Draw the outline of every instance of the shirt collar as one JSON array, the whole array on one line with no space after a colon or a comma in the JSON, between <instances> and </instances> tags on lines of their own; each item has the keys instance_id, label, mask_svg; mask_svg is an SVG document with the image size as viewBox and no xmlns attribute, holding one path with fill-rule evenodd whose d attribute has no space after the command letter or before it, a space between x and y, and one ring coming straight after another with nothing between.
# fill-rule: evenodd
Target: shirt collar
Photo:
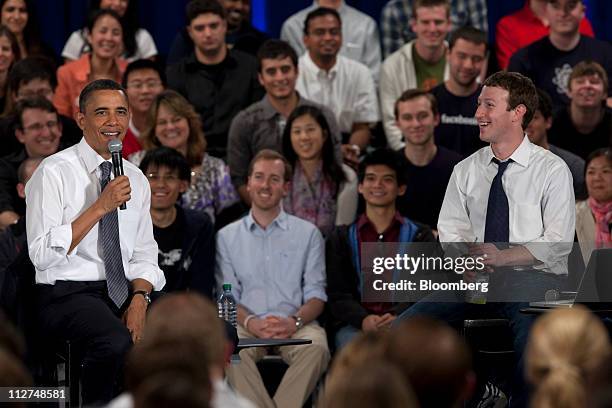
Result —
<instances>
[{"instance_id":1,"label":"shirt collar","mask_svg":"<svg viewBox=\"0 0 612 408\"><path fill-rule=\"evenodd\" d=\"M328 77L333 80L337 74L339 62L341 57L338 53L335 65L328 72L318 67L310 57L309 51L307 51L303 54L304 64L306 69L314 72L317 77L323 76Z\"/></svg>"},{"instance_id":2,"label":"shirt collar","mask_svg":"<svg viewBox=\"0 0 612 408\"><path fill-rule=\"evenodd\" d=\"M272 226L275 225L284 230L288 230L288 216L286 212L281 208L281 209L277 217L270 223L266 229L268 229ZM251 231L256 227L262 228L257 223L253 217L252 212L252 208L244 219L245 224L248 230Z\"/></svg>"},{"instance_id":3,"label":"shirt collar","mask_svg":"<svg viewBox=\"0 0 612 408\"><path fill-rule=\"evenodd\" d=\"M525 134L523 139L521 143L514 151L510 156L509 159L511 159L515 162L523 167L527 167L528 165L532 150L534 145L530 142L526 134ZM486 154L485 156L487 166L491 163L494 156L491 146L489 145L486 150Z\"/></svg>"},{"instance_id":4,"label":"shirt collar","mask_svg":"<svg viewBox=\"0 0 612 408\"><path fill-rule=\"evenodd\" d=\"M374 226L371 222L367 216L365 212L361 214L362 215L358 218L357 225L357 229L361 230L360 229L369 224L374 230L375 228ZM398 223L401 225L403 224L404 220L400 213L396 210L395 214L394 214L392 222L387 229L388 230L392 227L394 223Z\"/></svg>"},{"instance_id":5,"label":"shirt collar","mask_svg":"<svg viewBox=\"0 0 612 408\"><path fill-rule=\"evenodd\" d=\"M346 7L345 1L343 0L342 0L340 6L337 11L338 11L339 14L341 14L345 11ZM317 0L314 0L312 6L309 8L313 10L320 7Z\"/></svg>"},{"instance_id":6,"label":"shirt collar","mask_svg":"<svg viewBox=\"0 0 612 408\"><path fill-rule=\"evenodd\" d=\"M270 102L268 94L266 94L262 99L260 102L261 104L262 109L263 119L270 119L280 114L278 112Z\"/></svg>"},{"instance_id":7,"label":"shirt collar","mask_svg":"<svg viewBox=\"0 0 612 408\"><path fill-rule=\"evenodd\" d=\"M89 174L93 173L99 167L102 162L107 161L99 155L87 142L84 136L83 136L80 141L77 145L77 151L82 160L85 165L86 169Z\"/></svg>"}]
</instances>

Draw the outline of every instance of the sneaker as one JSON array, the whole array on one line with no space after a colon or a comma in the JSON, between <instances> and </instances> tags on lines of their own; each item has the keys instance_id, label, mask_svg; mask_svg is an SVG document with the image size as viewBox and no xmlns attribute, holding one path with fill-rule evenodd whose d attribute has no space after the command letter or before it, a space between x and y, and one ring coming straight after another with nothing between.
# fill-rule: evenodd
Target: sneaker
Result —
<instances>
[{"instance_id":1,"label":"sneaker","mask_svg":"<svg viewBox=\"0 0 612 408\"><path fill-rule=\"evenodd\" d=\"M487 382L483 393L481 397L476 406L478 408L504 408L508 406L508 400L504 392L491 382Z\"/></svg>"}]
</instances>

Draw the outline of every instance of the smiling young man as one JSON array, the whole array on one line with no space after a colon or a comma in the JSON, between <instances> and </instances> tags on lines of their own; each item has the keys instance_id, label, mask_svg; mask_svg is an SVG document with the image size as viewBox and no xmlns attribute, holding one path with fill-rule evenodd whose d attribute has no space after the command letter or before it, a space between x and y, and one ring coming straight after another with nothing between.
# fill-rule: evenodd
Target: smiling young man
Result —
<instances>
[{"instance_id":1,"label":"smiling young man","mask_svg":"<svg viewBox=\"0 0 612 408\"><path fill-rule=\"evenodd\" d=\"M262 149L270 149L280 152L282 148L282 136L287 118L296 107L304 105L309 105L321 108L328 122L337 152L340 158L340 137L336 121L331 111L301 96L295 89L296 82L298 75L298 59L296 53L288 43L278 40L268 40L262 46L257 53L258 67L258 77L260 84L266 89L266 94L261 101L255 103L239 113L232 121L229 133L228 148L228 163L232 180L242 199L246 203L250 203L250 198L246 188L248 166L255 154Z\"/></svg>"},{"instance_id":2,"label":"smiling young man","mask_svg":"<svg viewBox=\"0 0 612 408\"><path fill-rule=\"evenodd\" d=\"M431 229L401 215L396 207L396 200L406 194L407 180L402 171L402 166L393 150L381 149L367 155L360 164L359 173L359 191L366 203L365 212L352 225L336 227L330 234L326 242L326 267L328 282L329 306L334 325L338 328L335 334L336 350L348 344L360 331L375 331L387 329L394 320L409 304L403 303L385 303L363 302L359 286L359 268L355 265L361 254L361 242L436 242Z\"/></svg>"},{"instance_id":3,"label":"smiling young man","mask_svg":"<svg viewBox=\"0 0 612 408\"><path fill-rule=\"evenodd\" d=\"M146 59L141 59L132 62L128 65L123 75L122 84L127 93L132 114L129 123L129 127L123 142L123 148L122 153L124 158L128 157L132 154L142 149L138 139L141 133L147 128L148 112L156 96L164 90L166 85L166 78L164 73L156 62Z\"/></svg>"},{"instance_id":4,"label":"smiling young man","mask_svg":"<svg viewBox=\"0 0 612 408\"><path fill-rule=\"evenodd\" d=\"M194 44L193 53L176 64L168 67L167 72L168 86L180 93L192 104L201 117L204 131L207 141L207 152L214 156L224 158L227 152L228 134L231 122L235 115L253 103L260 100L263 95L263 91L257 77L256 61L252 56L240 51L228 48L225 37L227 32L227 23L226 10L215 0L191 0L186 7L187 31Z\"/></svg>"},{"instance_id":5,"label":"smiling young man","mask_svg":"<svg viewBox=\"0 0 612 408\"><path fill-rule=\"evenodd\" d=\"M123 162L125 175L111 179L111 156L108 150L108 142L114 139L123 139L127 130L130 112L127 95L120 85L110 80L96 80L85 86L79 97L78 124L84 135L78 144L49 157L42 162L26 186L26 220L29 255L35 267L41 330L52 345L70 341L75 348L81 367L82 396L84 404L107 403L117 392L124 358L132 343L140 340L152 288L159 290L165 285L164 275L157 265L157 245L153 237L150 210L150 189L146 178L139 169L127 161ZM128 208L118 212L118 207L125 202Z\"/></svg>"},{"instance_id":6,"label":"smiling young man","mask_svg":"<svg viewBox=\"0 0 612 408\"><path fill-rule=\"evenodd\" d=\"M427 315L450 322L462 321L466 315L483 312L508 319L514 336L514 349L518 364L512 390L513 405L525 406L527 395L523 376L522 355L534 317L519 312L529 304L524 301L544 299L545 291L562 287L567 271L567 256L571 250L575 227L575 212L571 173L563 160L549 151L531 143L524 133L537 107L537 91L531 80L518 73L498 72L485 80L478 102L476 117L480 127L480 139L489 144L456 165L447 188L438 223L440 243L483 243L472 245L471 255L483 256L485 265L489 266L490 291L487 295L489 302L483 305L463 302L464 294L454 294L450 301L448 293L436 294L449 303L436 303L434 298L415 304L400 316L402 320L417 315ZM503 303L498 300L512 299L514 303ZM497 296L498 301L490 301L493 296Z\"/></svg>"},{"instance_id":7,"label":"smiling young man","mask_svg":"<svg viewBox=\"0 0 612 408\"><path fill-rule=\"evenodd\" d=\"M191 169L182 154L171 148L160 147L148 152L140 163L140 168L149 180L151 191L151 216L153 224L153 234L159 249L159 265L166 278L165 292L190 290L199 292L211 300L213 296L215 250L213 225L209 217L203 212L183 208L176 203L189 186L191 175Z\"/></svg>"},{"instance_id":8,"label":"smiling young man","mask_svg":"<svg viewBox=\"0 0 612 408\"><path fill-rule=\"evenodd\" d=\"M327 107L333 112L343 136L343 154L345 159L356 166L359 154L370 144L370 126L380 120L375 84L367 67L361 63L345 57L339 54L343 42L341 17L335 9L320 7L308 13L304 22L303 33L303 41L308 51L299 58L300 73L296 87L300 94L313 101Z\"/></svg>"},{"instance_id":9,"label":"smiling young man","mask_svg":"<svg viewBox=\"0 0 612 408\"><path fill-rule=\"evenodd\" d=\"M405 194L398 197L397 206L401 214L426 225L435 230L446 187L455 165L461 161L462 156L444 147L436 145L434 138L434 132L440 121L436 98L432 94L416 89L404 91L396 103L396 110L397 126L401 130L405 143L405 148L397 150L397 157L402 166L402 174L407 181Z\"/></svg>"},{"instance_id":10,"label":"smiling young man","mask_svg":"<svg viewBox=\"0 0 612 408\"><path fill-rule=\"evenodd\" d=\"M450 37L446 58L448 63L450 75L445 82L435 87L431 91L438 103L438 110L440 114L440 123L435 130L435 140L437 145L445 147L466 157L485 145L479 138L479 130L474 115L478 97L481 87L477 79L486 63L487 53L487 40L486 33L472 27L462 27L453 32Z\"/></svg>"},{"instance_id":11,"label":"smiling young man","mask_svg":"<svg viewBox=\"0 0 612 408\"><path fill-rule=\"evenodd\" d=\"M302 407L326 368L330 358L325 331L315 320L323 310L327 297L325 293L325 267L323 238L316 226L282 211L281 201L288 191L291 178L291 166L279 152L263 149L250 162L247 189L253 203L248 215L220 230L217 236L217 284L230 283L238 306L238 337L271 339L304 338L311 339L313 344L279 347L279 353L289 366L273 398L267 392L256 364L268 351L263 348L247 348L240 351L241 364L232 364L228 370L229 384L259 407L267 408L282 407Z\"/></svg>"},{"instance_id":12,"label":"smiling young man","mask_svg":"<svg viewBox=\"0 0 612 408\"><path fill-rule=\"evenodd\" d=\"M549 35L519 50L511 57L508 67L508 71L519 72L532 79L536 86L546 91L551 97L553 101L553 109L555 113L569 105L570 99L567 79L576 65L581 61L592 60L600 64L608 74L612 76L612 46L608 43L580 34L580 25L585 16L586 6L582 0L547 0L546 13L550 26ZM612 89L609 84L604 91L608 101L608 106L612 106Z\"/></svg>"},{"instance_id":13,"label":"smiling young man","mask_svg":"<svg viewBox=\"0 0 612 408\"><path fill-rule=\"evenodd\" d=\"M411 28L416 34L416 39L408 43L384 60L381 70L379 95L381 103L383 124L388 144L392 149L396 150L404 146L401 133L396 124L394 112L395 103L404 90L419 88L427 91L449 78L449 70L446 58L447 46L444 40L451 28L450 17L450 4L448 0L415 0L413 5L414 9L414 16L411 20Z\"/></svg>"},{"instance_id":14,"label":"smiling young man","mask_svg":"<svg viewBox=\"0 0 612 408\"><path fill-rule=\"evenodd\" d=\"M19 151L11 154L0 159L0 230L17 221L25 212L25 200L17 195L15 187L18 182L17 171L21 163L28 158L44 158L57 152L59 147L62 134L61 124L58 120L58 114L51 102L41 97L23 100L17 104L16 113L18 121L15 131L15 135L22 147Z\"/></svg>"},{"instance_id":15,"label":"smiling young man","mask_svg":"<svg viewBox=\"0 0 612 408\"><path fill-rule=\"evenodd\" d=\"M599 148L612 146L612 112L606 108L607 89L609 88L609 77L601 65L593 61L583 61L574 67L568 81L568 94L570 98L570 105L557 113L554 117L550 133L551 141L558 146L578 155L585 160L591 152Z\"/></svg>"}]
</instances>

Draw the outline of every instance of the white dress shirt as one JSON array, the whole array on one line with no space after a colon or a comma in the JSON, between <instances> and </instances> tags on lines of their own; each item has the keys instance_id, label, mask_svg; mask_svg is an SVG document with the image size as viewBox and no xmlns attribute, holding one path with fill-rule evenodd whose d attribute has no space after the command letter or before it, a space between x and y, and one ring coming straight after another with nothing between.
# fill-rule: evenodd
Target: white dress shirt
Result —
<instances>
[{"instance_id":1,"label":"white dress shirt","mask_svg":"<svg viewBox=\"0 0 612 408\"><path fill-rule=\"evenodd\" d=\"M348 5L342 0L338 11L342 24L342 46L339 54L359 62L369 68L375 83L378 82L381 60L381 50L377 23L372 17ZM281 39L288 42L295 50L298 56L303 54L307 51L303 42L304 32L304 25L307 15L319 7L318 2L314 1L312 5L291 16L283 23L281 31Z\"/></svg>"},{"instance_id":2,"label":"white dress shirt","mask_svg":"<svg viewBox=\"0 0 612 408\"><path fill-rule=\"evenodd\" d=\"M522 142L509 158L513 160L508 166L502 177L503 187L508 199L509 211L509 237L510 243L522 244L541 264L534 267L557 274L567 274L566 258L571 250L575 231L575 204L571 172L563 160L549 151L531 143L525 135ZM486 146L456 165L449 181L438 221L439 238L441 242L483 242L489 192L493 179L497 173L497 165L491 161L494 157L491 146Z\"/></svg>"},{"instance_id":3,"label":"white dress shirt","mask_svg":"<svg viewBox=\"0 0 612 408\"><path fill-rule=\"evenodd\" d=\"M54 284L56 280L77 281L98 281L106 279L104 264L98 245L98 223L90 230L72 252L68 253L72 240L72 222L98 199L101 189L99 180L101 173L99 165L105 160L93 150L83 137L80 142L43 160L26 186L26 222L29 254L36 271L36 282L40 284ZM118 210L119 231L121 251L126 278L130 281L139 278L144 279L153 285L154 289L159 290L165 285L165 278L158 266L158 247L154 239L150 214L150 186L144 174L135 166L124 159L124 173L130 180L131 198L126 204L127 210Z\"/></svg>"},{"instance_id":4,"label":"white dress shirt","mask_svg":"<svg viewBox=\"0 0 612 408\"><path fill-rule=\"evenodd\" d=\"M310 57L309 53L306 53L299 58L299 73L296 88L303 97L327 107L333 112L336 118L341 132L350 134L354 123L374 123L380 120L377 95L375 85L367 68L362 64L342 56L338 54L336 64L328 72L316 66Z\"/></svg>"}]
</instances>

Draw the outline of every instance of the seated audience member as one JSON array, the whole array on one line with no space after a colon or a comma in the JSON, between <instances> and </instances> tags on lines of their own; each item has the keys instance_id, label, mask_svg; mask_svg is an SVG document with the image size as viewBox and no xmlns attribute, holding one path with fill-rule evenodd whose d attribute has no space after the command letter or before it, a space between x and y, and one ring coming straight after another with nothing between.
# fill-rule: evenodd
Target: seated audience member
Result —
<instances>
[{"instance_id":1,"label":"seated audience member","mask_svg":"<svg viewBox=\"0 0 612 408\"><path fill-rule=\"evenodd\" d=\"M491 268L488 276L491 282L485 295L487 299L485 305L472 300L463 293L438 292L413 305L399 316L398 320L423 315L453 323L473 314L500 316L511 321L514 354L517 364L511 387L512 398L518 406L526 406L527 390L523 380L522 358L528 332L535 317L520 312L526 303L493 301L499 299L543 299L547 290L563 288L567 274L566 264L575 233L575 209L571 174L562 158L530 142L524 133L537 107L537 91L531 80L518 73L497 72L485 80L476 113L482 140L491 144L455 165L448 184L438 221L439 242L469 244L471 255L484 257L483 263ZM474 280L469 272L464 279ZM503 243L517 243L509 248Z\"/></svg>"},{"instance_id":2,"label":"seated audience member","mask_svg":"<svg viewBox=\"0 0 612 408\"><path fill-rule=\"evenodd\" d=\"M113 138L123 139L129 120L129 102L120 85L110 80L96 80L86 86L79 97L80 109L77 121L84 135L79 144L52 155L41 163L26 186L26 225L29 255L36 270L38 321L39 329L49 345L71 341L75 350L75 361L80 364L82 398L84 405L106 403L117 393L117 381L121 378L124 358L132 343L140 340L151 291L162 289L165 283L164 275L157 265L158 249L153 237L150 212L150 188L146 178L139 169L127 161L122 164L126 175L110 179L112 165L107 143ZM117 208L127 201L126 210L121 211L121 223Z\"/></svg>"},{"instance_id":3,"label":"seated audience member","mask_svg":"<svg viewBox=\"0 0 612 408\"><path fill-rule=\"evenodd\" d=\"M308 51L299 58L299 75L296 87L300 94L308 99L327 107L334 113L341 132L345 135L343 148L346 158L355 164L357 160L358 152L352 150L356 147L363 151L370 143L370 126L380 120L375 85L366 66L339 54L343 41L342 34L342 23L339 13L333 9L320 7L308 13L304 25L304 43Z\"/></svg>"},{"instance_id":4,"label":"seated audience member","mask_svg":"<svg viewBox=\"0 0 612 408\"><path fill-rule=\"evenodd\" d=\"M253 404L233 391L224 380L224 369L234 347L227 342L222 322L217 316L216 309L210 301L195 293L172 293L164 296L154 302L148 315L144 340L135 346L128 358L126 370L126 392L112 401L108 408L132 408L134 404L134 397L138 397L138 390L152 378L171 372L177 374L183 380L185 374L189 380L199 379L200 386L206 388L206 382L212 386L212 398L209 405L214 408L254 408ZM170 379L164 378L161 383L174 386ZM181 388L176 390L178 396L182 395Z\"/></svg>"},{"instance_id":5,"label":"seated audience member","mask_svg":"<svg viewBox=\"0 0 612 408\"><path fill-rule=\"evenodd\" d=\"M555 114L549 134L551 141L556 145L578 155L584 159L595 149L603 147L612 146L612 111L605 106L609 81L609 77L601 65L591 61L583 61L575 66L568 79L568 93L570 100L570 105Z\"/></svg>"},{"instance_id":6,"label":"seated audience member","mask_svg":"<svg viewBox=\"0 0 612 408\"><path fill-rule=\"evenodd\" d=\"M549 0L546 4L546 16L550 25L550 32L547 36L519 50L511 57L507 70L520 73L530 78L538 88L545 90L552 97L554 113L568 106L570 101L568 77L579 62L586 60L592 60L600 64L610 77L612 73L612 45L607 43L581 34L579 28L585 14L584 0ZM607 86L603 91L605 97L612 95L612 88Z\"/></svg>"},{"instance_id":7,"label":"seated audience member","mask_svg":"<svg viewBox=\"0 0 612 408\"><path fill-rule=\"evenodd\" d=\"M410 385L403 381L400 370L395 365L385 361L371 360L360 365L356 365L350 375L329 382L326 388L319 406L323 408L369 408L373 407L382 408L413 408L420 407Z\"/></svg>"},{"instance_id":8,"label":"seated audience member","mask_svg":"<svg viewBox=\"0 0 612 408\"><path fill-rule=\"evenodd\" d=\"M376 22L368 15L346 4L344 0L314 0L312 5L289 17L283 24L281 30L281 39L287 41L300 56L307 52L303 41L304 31L304 23L308 14L319 7L323 7L337 10L343 23L342 32L343 43L340 51L341 55L361 63L370 69L374 81L378 82L381 60L381 54L378 29Z\"/></svg>"},{"instance_id":9,"label":"seated audience member","mask_svg":"<svg viewBox=\"0 0 612 408\"><path fill-rule=\"evenodd\" d=\"M124 73L122 81L122 85L126 91L129 99L132 115L130 119L128 130L124 139L122 153L125 159L132 154L142 149L139 139L141 135L148 127L147 119L149 110L157 95L165 89L166 85L166 79L165 74L161 69L158 64L152 61L144 59L140 59L132 62L128 65Z\"/></svg>"},{"instance_id":10,"label":"seated audience member","mask_svg":"<svg viewBox=\"0 0 612 408\"><path fill-rule=\"evenodd\" d=\"M336 348L341 348L351 341L360 331L370 332L388 328L398 314L409 305L405 303L362 302L360 257L361 244L365 242L436 242L430 228L400 215L396 208L396 200L406 191L406 180L396 156L391 150L377 150L364 158L359 169L359 190L366 203L365 212L353 223L335 228L329 235L326 244L326 267L328 283L329 309L337 330L335 341Z\"/></svg>"},{"instance_id":11,"label":"seated audience member","mask_svg":"<svg viewBox=\"0 0 612 408\"><path fill-rule=\"evenodd\" d=\"M227 30L227 16L223 7L215 0L192 0L186 6L187 29L194 44L193 51L190 55L174 65L169 66L167 70L168 86L183 95L194 107L200 115L204 131L207 137L208 150L211 155L222 158L226 156L229 127L234 116L243 109L262 98L263 94L262 89L257 79L256 61L252 56L240 51L228 48L225 38Z\"/></svg>"},{"instance_id":12,"label":"seated audience member","mask_svg":"<svg viewBox=\"0 0 612 408\"><path fill-rule=\"evenodd\" d=\"M35 12L34 2L30 0L0 0L0 9L1 11L0 24L7 27L13 34L17 40L19 49L19 55L14 61L31 56L40 56L55 61L56 57L54 50L42 41L39 30L39 22Z\"/></svg>"},{"instance_id":13,"label":"seated audience member","mask_svg":"<svg viewBox=\"0 0 612 408\"><path fill-rule=\"evenodd\" d=\"M193 290L212 299L214 283L214 235L212 223L206 213L181 208L177 203L181 194L187 190L190 184L191 170L182 154L168 147L159 147L148 152L140 164L140 168L147 177L151 188L151 213L154 237L158 245L159 255L158 263L166 278L165 292L181 290Z\"/></svg>"},{"instance_id":14,"label":"seated audience member","mask_svg":"<svg viewBox=\"0 0 612 408\"><path fill-rule=\"evenodd\" d=\"M117 13L109 9L102 9L93 12L89 18L87 40L92 46L91 53L85 53L77 60L68 63L58 68L57 75L58 85L55 91L53 102L60 114L74 118L79 110L78 103L79 94L85 85L96 79L111 79L121 83L122 74L126 67L127 62L119 57L123 49L122 40L124 31L122 26L121 19Z\"/></svg>"},{"instance_id":15,"label":"seated audience member","mask_svg":"<svg viewBox=\"0 0 612 408\"><path fill-rule=\"evenodd\" d=\"M499 68L506 69L511 56L521 48L525 47L549 34L549 19L547 15L546 8L549 0L525 0L524 8L501 18L496 25L495 46ZM581 34L588 36L593 37L594 33L590 23L586 17L580 21L579 30Z\"/></svg>"},{"instance_id":16,"label":"seated audience member","mask_svg":"<svg viewBox=\"0 0 612 408\"><path fill-rule=\"evenodd\" d=\"M220 230L217 235L217 284L230 283L237 303L238 337L243 338L308 338L313 344L279 347L278 352L289 366L273 398L267 392L256 364L268 351L264 348L248 348L240 351L241 364L229 366L228 373L230 384L259 407L301 407L315 387L318 380L326 369L330 358L325 331L315 320L323 310L327 297L325 293L325 274L324 245L322 235L313 224L288 214L282 209L281 200L288 190L291 179L291 167L283 156L274 151L264 149L255 156L250 166L247 190L251 196L252 206L248 215Z\"/></svg>"},{"instance_id":17,"label":"seated audience member","mask_svg":"<svg viewBox=\"0 0 612 408\"><path fill-rule=\"evenodd\" d=\"M434 131L439 124L440 118L435 97L429 93L420 90L412 89L404 92L396 103L396 120L405 142L405 147L397 151L397 155L403 168L402 172L406 182L405 194L398 197L397 206L399 212L413 220L423 223L436 231L438 218L447 186L455 165L461 161L461 155L442 146L437 146L434 140Z\"/></svg>"},{"instance_id":18,"label":"seated audience member","mask_svg":"<svg viewBox=\"0 0 612 408\"><path fill-rule=\"evenodd\" d=\"M0 61L0 112L4 112L6 109L6 105L8 97L8 74L14 63L20 59L20 55L19 46L13 33L5 26L0 26L0 44L2 48L3 57Z\"/></svg>"},{"instance_id":19,"label":"seated audience member","mask_svg":"<svg viewBox=\"0 0 612 408\"><path fill-rule=\"evenodd\" d=\"M15 63L8 74L8 91L6 108L4 114L0 119L0 137L3 141L2 151L8 154L18 151L22 147L15 137L15 128L18 124L18 119L15 114L15 110L17 103L25 99L40 97L45 98L52 102L57 84L54 65L48 60L41 57L28 57ZM82 133L73 118L58 114L59 120L61 124L62 136L60 143L60 149L75 145L82 137Z\"/></svg>"},{"instance_id":20,"label":"seated audience member","mask_svg":"<svg viewBox=\"0 0 612 408\"><path fill-rule=\"evenodd\" d=\"M584 197L585 191L584 175L585 163L583 159L575 154L551 144L548 141L548 134L552 124L552 103L549 95L542 90L538 88L538 106L531 121L527 127L526 132L530 142L550 151L563 159L568 166L572 175L574 192L575 195L578 199ZM561 131L557 127L556 131Z\"/></svg>"},{"instance_id":21,"label":"seated audience member","mask_svg":"<svg viewBox=\"0 0 612 408\"><path fill-rule=\"evenodd\" d=\"M381 32L384 58L388 57L417 36L411 22L415 18L417 6L410 0L390 0L383 8L381 14ZM485 0L450 0L450 20L453 30L465 26L470 26L488 32L487 11L487 5ZM430 1L421 2L421 4L433 4L440 3L434 0Z\"/></svg>"},{"instance_id":22,"label":"seated audience member","mask_svg":"<svg viewBox=\"0 0 612 408\"><path fill-rule=\"evenodd\" d=\"M324 236L336 225L345 225L354 221L357 210L357 176L350 167L339 162L335 155L329 127L321 109L307 105L296 108L288 118L283 137L283 149L284 155L293 168L293 175L289 190L283 201L283 209L288 213L308 221L317 226Z\"/></svg>"},{"instance_id":23,"label":"seated audience member","mask_svg":"<svg viewBox=\"0 0 612 408\"><path fill-rule=\"evenodd\" d=\"M116 12L122 19L124 30L122 49L122 57L130 62L140 59L154 59L157 55L157 49L153 38L147 30L138 26L138 19L137 0L123 0L119 1L111 0L92 0L90 4L89 12L92 13L100 9L110 9ZM68 39L62 51L61 56L68 62L77 60L85 53L92 53L91 44L88 37L89 33L89 27L85 27L72 33Z\"/></svg>"},{"instance_id":24,"label":"seated audience member","mask_svg":"<svg viewBox=\"0 0 612 408\"><path fill-rule=\"evenodd\" d=\"M531 400L531 407L543 407L570 408L582 406L593 406L587 404L588 398L586 385L593 377L600 363L610 355L611 350L609 336L600 319L583 306L576 305L570 309L558 309L542 315L535 323L530 334L526 350L526 378L535 387Z\"/></svg>"},{"instance_id":25,"label":"seated audience member","mask_svg":"<svg viewBox=\"0 0 612 408\"><path fill-rule=\"evenodd\" d=\"M472 27L462 27L452 33L449 42L449 47L446 57L449 68L449 77L445 82L433 88L430 92L435 96L441 121L434 131L435 141L437 145L454 151L464 156L468 156L485 145L479 138L479 130L477 122L474 116L481 87L477 79L481 72L487 56L487 44L486 33Z\"/></svg>"},{"instance_id":26,"label":"seated audience member","mask_svg":"<svg viewBox=\"0 0 612 408\"><path fill-rule=\"evenodd\" d=\"M445 39L451 28L449 16L450 5L449 0L415 0L414 4L415 16L410 20L412 29L416 34L416 38L403 46L385 59L382 65L379 90L383 124L388 145L394 150L404 147L401 132L397 127L394 111L394 107L397 100L405 90L418 88L428 91L449 78L449 69L446 58L447 50Z\"/></svg>"},{"instance_id":27,"label":"seated audience member","mask_svg":"<svg viewBox=\"0 0 612 408\"><path fill-rule=\"evenodd\" d=\"M601 148L591 153L587 159L585 175L588 198L576 203L576 233L585 264L587 264L593 249L598 248L612 248L612 148Z\"/></svg>"},{"instance_id":28,"label":"seated audience member","mask_svg":"<svg viewBox=\"0 0 612 408\"><path fill-rule=\"evenodd\" d=\"M251 17L251 0L219 0L225 10L227 17L227 32L225 37L228 47L237 50L256 56L256 54L263 43L268 39L267 35L251 25L250 21ZM183 58L188 57L193 51L194 44L189 35L188 30L184 28L175 36L168 54L167 61L169 65L179 62Z\"/></svg>"},{"instance_id":29,"label":"seated audience member","mask_svg":"<svg viewBox=\"0 0 612 408\"><path fill-rule=\"evenodd\" d=\"M415 393L421 408L433 408L456 407L469 400L475 389L476 378L473 369L471 353L466 343L450 326L438 321L422 317L416 317L399 325L389 334L385 354L386 360L396 365L401 372L405 383L411 385Z\"/></svg>"},{"instance_id":30,"label":"seated audience member","mask_svg":"<svg viewBox=\"0 0 612 408\"><path fill-rule=\"evenodd\" d=\"M25 214L25 200L19 196L16 187L18 182L17 171L21 163L27 158L44 158L57 152L62 134L61 125L58 120L58 115L53 105L46 99L39 97L32 99L26 99L18 103L16 115L19 119L15 134L18 141L22 144L22 148L19 152L6 156L0 160L0 228L3 228L17 221L17 219Z\"/></svg>"},{"instance_id":31,"label":"seated audience member","mask_svg":"<svg viewBox=\"0 0 612 408\"><path fill-rule=\"evenodd\" d=\"M18 296L20 282L28 282L33 284L33 267L28 255L27 244L25 215L15 223L7 227L4 231L0 232L0 305L11 319L18 324L32 322L24 321L22 312L24 303L29 303L30 299L22 293ZM19 197L25 200L25 185L42 160L42 158L26 158L18 168L18 183L16 187Z\"/></svg>"},{"instance_id":32,"label":"seated audience member","mask_svg":"<svg viewBox=\"0 0 612 408\"><path fill-rule=\"evenodd\" d=\"M238 202L239 198L231 182L228 166L220 159L213 157L206 152L207 142L201 127L200 117L186 99L176 92L171 90L165 90L155 98L149 111L148 118L149 127L142 137L141 142L144 149L130 156L130 161L138 165L148 150L162 146L168 147L176 150L184 156L191 169L191 182L181 201L183 207L203 212L207 214L213 222L221 211Z\"/></svg>"},{"instance_id":33,"label":"seated audience member","mask_svg":"<svg viewBox=\"0 0 612 408\"><path fill-rule=\"evenodd\" d=\"M249 194L246 190L246 184L248 165L256 153L263 149L282 151L282 136L287 119L295 108L306 105L319 107L325 116L330 129L330 133L337 156L341 158L340 147L340 136L334 115L330 110L306 99L295 90L295 86L298 73L298 58L292 47L284 41L276 40L268 40L262 45L257 55L259 73L258 78L266 93L262 100L253 104L238 114L232 121L229 133L228 148L228 163L233 183L236 187L241 198L245 203L250 204Z\"/></svg>"}]
</instances>

